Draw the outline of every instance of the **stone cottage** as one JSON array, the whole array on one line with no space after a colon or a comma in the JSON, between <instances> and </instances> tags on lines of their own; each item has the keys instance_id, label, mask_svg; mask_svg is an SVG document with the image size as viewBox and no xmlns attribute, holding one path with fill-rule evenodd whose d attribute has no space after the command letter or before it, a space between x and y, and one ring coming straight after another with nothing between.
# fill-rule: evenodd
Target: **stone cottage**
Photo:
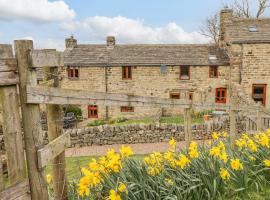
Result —
<instances>
[{"instance_id":1,"label":"stone cottage","mask_svg":"<svg viewBox=\"0 0 270 200\"><path fill-rule=\"evenodd\" d=\"M66 48L64 52L64 67L62 71L63 78L61 82L61 87L64 88L86 90L111 93L123 93L131 95L178 99L183 98L190 99L194 102L206 102L210 104L228 104L230 100L228 93L228 87L229 81L241 84L244 92L252 97L255 101L260 103L268 108L270 107L270 89L266 86L270 84L270 19L242 19L233 17L233 12L229 9L223 9L220 14L220 37L219 44L194 45L186 44L181 45L175 44L153 44L129 45L117 44L115 37L111 36L107 37L107 43L103 45L97 45L91 44L87 45L77 44L77 40L72 37L66 39ZM147 117L161 115L166 116L180 114L181 108L166 109L158 107L129 107L125 106L115 107L109 107L89 104L81 106L83 112L84 118L94 119L101 118L109 118L115 116L124 116L130 118L134 118Z\"/></svg>"}]
</instances>

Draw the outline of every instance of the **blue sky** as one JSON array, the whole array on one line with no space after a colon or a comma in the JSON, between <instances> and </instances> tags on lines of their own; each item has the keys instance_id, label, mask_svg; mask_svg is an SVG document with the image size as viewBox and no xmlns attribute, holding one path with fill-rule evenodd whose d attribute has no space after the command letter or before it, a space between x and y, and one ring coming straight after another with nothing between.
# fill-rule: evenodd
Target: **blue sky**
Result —
<instances>
[{"instance_id":1,"label":"blue sky","mask_svg":"<svg viewBox=\"0 0 270 200\"><path fill-rule=\"evenodd\" d=\"M118 43L204 43L209 40L198 33L200 25L206 17L213 14L221 9L229 0L67 0L63 1L55 0L0 0L0 43L11 43L15 39L34 39L36 48L56 48L62 50L64 47L64 39L73 33L79 43L104 43L106 35L115 35Z\"/></svg>"}]
</instances>

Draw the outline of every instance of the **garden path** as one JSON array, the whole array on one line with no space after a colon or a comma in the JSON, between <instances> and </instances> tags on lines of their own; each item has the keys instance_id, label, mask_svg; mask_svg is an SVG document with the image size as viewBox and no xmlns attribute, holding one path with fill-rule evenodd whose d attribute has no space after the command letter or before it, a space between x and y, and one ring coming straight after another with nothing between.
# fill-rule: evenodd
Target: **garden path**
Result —
<instances>
[{"instance_id":1,"label":"garden path","mask_svg":"<svg viewBox=\"0 0 270 200\"><path fill-rule=\"evenodd\" d=\"M106 153L109 149L113 149L117 150L121 148L122 144L115 144L113 145L101 145L103 146L96 145L84 147L67 148L65 152L66 156L67 157L71 157L90 156L102 156L106 154ZM156 152L165 152L168 150L169 146L168 142L163 142L161 143L153 143L133 144L123 144L126 146L130 146L133 150L134 154L142 155L145 154L149 154L155 151ZM186 142L182 141L181 142L177 142L177 148L183 148L185 147L185 143ZM201 145L206 145L208 141L204 140L205 141L201 140L200 141L196 141Z\"/></svg>"}]
</instances>

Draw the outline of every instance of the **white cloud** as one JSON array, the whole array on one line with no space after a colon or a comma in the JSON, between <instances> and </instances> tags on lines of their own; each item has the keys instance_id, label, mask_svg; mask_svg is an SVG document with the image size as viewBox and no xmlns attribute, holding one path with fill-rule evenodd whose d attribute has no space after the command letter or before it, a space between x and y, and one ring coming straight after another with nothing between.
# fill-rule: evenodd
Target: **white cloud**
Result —
<instances>
[{"instance_id":1,"label":"white cloud","mask_svg":"<svg viewBox=\"0 0 270 200\"><path fill-rule=\"evenodd\" d=\"M99 41L104 41L104 38L108 35L112 35L116 36L117 42L122 43L186 43L206 43L210 40L197 32L187 32L180 26L175 23L169 23L162 27L154 27L146 25L142 20L135 20L120 16L111 18L107 17L99 16L94 17L90 17L82 21L75 21L67 23L62 24L62 29L66 31L75 32L77 30L82 31L86 31L89 35L89 39Z\"/></svg>"},{"instance_id":2,"label":"white cloud","mask_svg":"<svg viewBox=\"0 0 270 200\"><path fill-rule=\"evenodd\" d=\"M51 2L47 0L0 0L0 20L24 20L36 22L42 22L40 23L48 22L65 21L73 19L75 16L75 12L69 8L69 7L64 1L60 0Z\"/></svg>"}]
</instances>

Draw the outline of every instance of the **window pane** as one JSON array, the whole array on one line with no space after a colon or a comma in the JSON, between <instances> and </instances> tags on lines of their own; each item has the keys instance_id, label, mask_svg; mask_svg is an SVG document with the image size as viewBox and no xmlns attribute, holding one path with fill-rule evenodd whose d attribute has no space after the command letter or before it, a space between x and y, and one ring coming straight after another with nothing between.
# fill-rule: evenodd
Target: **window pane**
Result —
<instances>
[{"instance_id":1,"label":"window pane","mask_svg":"<svg viewBox=\"0 0 270 200\"><path fill-rule=\"evenodd\" d=\"M79 78L79 69L77 69L79 68L75 69L75 77L78 78Z\"/></svg>"},{"instance_id":2,"label":"window pane","mask_svg":"<svg viewBox=\"0 0 270 200\"><path fill-rule=\"evenodd\" d=\"M181 72L180 77L181 79L186 80L190 78L189 75L189 66L181 66L180 69Z\"/></svg>"},{"instance_id":3,"label":"window pane","mask_svg":"<svg viewBox=\"0 0 270 200\"><path fill-rule=\"evenodd\" d=\"M128 74L128 78L130 78L131 80L132 76L131 66L129 66L128 68L127 66Z\"/></svg>"}]
</instances>

